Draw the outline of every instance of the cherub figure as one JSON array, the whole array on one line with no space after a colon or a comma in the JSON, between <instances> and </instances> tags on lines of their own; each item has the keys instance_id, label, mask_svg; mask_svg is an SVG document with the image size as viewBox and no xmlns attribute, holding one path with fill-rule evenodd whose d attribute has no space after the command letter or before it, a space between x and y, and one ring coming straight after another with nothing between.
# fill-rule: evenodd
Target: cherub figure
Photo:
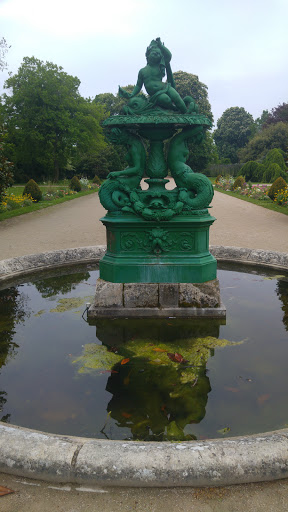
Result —
<instances>
[{"instance_id":1,"label":"cherub figure","mask_svg":"<svg viewBox=\"0 0 288 512\"><path fill-rule=\"evenodd\" d=\"M137 83L132 93L128 93L128 92L119 87L119 94L123 97L131 99L141 91L143 84L149 96L149 103L159 106L165 109L170 109L179 111L182 113L186 113L188 109L185 103L176 90L171 68L170 63L172 56L171 52L166 48L159 38L152 40L146 51L147 65L139 71ZM166 84L161 81L164 76L166 71L168 83ZM194 102L192 98L187 98L187 103Z\"/></svg>"}]
</instances>

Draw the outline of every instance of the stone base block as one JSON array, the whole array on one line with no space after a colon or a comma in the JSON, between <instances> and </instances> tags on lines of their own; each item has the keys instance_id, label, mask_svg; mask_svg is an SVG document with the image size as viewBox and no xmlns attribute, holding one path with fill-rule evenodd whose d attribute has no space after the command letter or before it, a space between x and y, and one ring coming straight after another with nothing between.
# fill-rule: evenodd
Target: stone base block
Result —
<instances>
[{"instance_id":1,"label":"stone base block","mask_svg":"<svg viewBox=\"0 0 288 512\"><path fill-rule=\"evenodd\" d=\"M106 317L180 317L186 318L195 317L226 318L226 309L221 302L219 283L218 279L203 283L113 283L105 281L99 278L96 284L96 292L94 302L89 309L87 318Z\"/></svg>"}]
</instances>

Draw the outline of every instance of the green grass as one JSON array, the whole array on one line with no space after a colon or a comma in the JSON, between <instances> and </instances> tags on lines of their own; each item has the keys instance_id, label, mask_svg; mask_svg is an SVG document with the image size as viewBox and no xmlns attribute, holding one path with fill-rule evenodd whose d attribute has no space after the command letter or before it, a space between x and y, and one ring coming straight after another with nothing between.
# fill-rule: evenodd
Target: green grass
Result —
<instances>
[{"instance_id":1,"label":"green grass","mask_svg":"<svg viewBox=\"0 0 288 512\"><path fill-rule=\"evenodd\" d=\"M263 201L243 196L234 192L221 190L222 189L215 188L215 190L219 192L233 197L244 201L249 202L270 210L287 215L288 215L288 208L284 206L280 206L275 203L266 201Z\"/></svg>"},{"instance_id":2,"label":"green grass","mask_svg":"<svg viewBox=\"0 0 288 512\"><path fill-rule=\"evenodd\" d=\"M87 190L79 192L75 195L67 196L49 201L40 201L29 206L13 210L10 210L6 212L0 213L0 221L1 221L35 211L39 210L62 203L68 201L97 192L99 188L95 188L91 190ZM21 195L25 186L19 185L8 188L9 195L11 192L15 195ZM48 186L40 186L41 191L45 192L52 187ZM61 188L61 186L57 185L56 188Z\"/></svg>"}]
</instances>

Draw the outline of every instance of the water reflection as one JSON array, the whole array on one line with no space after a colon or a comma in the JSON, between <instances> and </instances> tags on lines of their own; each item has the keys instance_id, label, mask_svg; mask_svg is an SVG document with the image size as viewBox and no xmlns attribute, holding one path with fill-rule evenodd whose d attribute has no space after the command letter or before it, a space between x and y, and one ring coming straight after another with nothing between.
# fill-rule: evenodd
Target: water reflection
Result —
<instances>
[{"instance_id":1,"label":"water reflection","mask_svg":"<svg viewBox=\"0 0 288 512\"><path fill-rule=\"evenodd\" d=\"M29 314L27 307L27 298L17 287L12 287L7 290L0 290L0 368L6 365L10 359L16 356L18 345L13 340L15 332L15 325L24 321L25 316ZM11 415L7 414L1 417L1 413L7 401L7 394L4 390L0 392L0 421L8 422Z\"/></svg>"},{"instance_id":2,"label":"water reflection","mask_svg":"<svg viewBox=\"0 0 288 512\"><path fill-rule=\"evenodd\" d=\"M280 279L278 279L277 283L276 292L279 298L282 303L282 310L284 313L283 318L282 320L286 330L288 331L288 279L284 280Z\"/></svg>"},{"instance_id":3,"label":"water reflection","mask_svg":"<svg viewBox=\"0 0 288 512\"><path fill-rule=\"evenodd\" d=\"M189 320L177 319L113 320L101 319L96 322L96 337L106 346L107 350L123 356L122 360L113 366L112 374L108 379L106 389L113 395L107 406L107 413L115 420L118 427L131 429L131 439L150 440L188 440L196 437L190 434L185 434L184 429L187 424L199 423L205 416L205 410L211 386L206 367L208 359L214 354L214 347L228 343L224 340L218 340L220 323L224 320ZM104 426L102 433L109 437Z\"/></svg>"}]
</instances>

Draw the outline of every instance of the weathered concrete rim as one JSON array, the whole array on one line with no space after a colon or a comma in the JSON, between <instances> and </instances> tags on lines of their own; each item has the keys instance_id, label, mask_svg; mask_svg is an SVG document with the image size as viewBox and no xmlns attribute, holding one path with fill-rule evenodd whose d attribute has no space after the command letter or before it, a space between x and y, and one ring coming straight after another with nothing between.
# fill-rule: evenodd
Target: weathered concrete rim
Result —
<instances>
[{"instance_id":1,"label":"weathered concrete rim","mask_svg":"<svg viewBox=\"0 0 288 512\"><path fill-rule=\"evenodd\" d=\"M50 434L10 425L0 422L0 471L10 474L35 479L66 483L83 483L91 485L112 486L162 487L173 486L215 486L274 480L288 477L288 429L248 436L200 441L172 443L108 441ZM14 277L63 266L84 263L97 263L105 251L105 246L97 246L48 252L37 255L22 256L0 262L0 282L8 281ZM211 246L211 253L219 260L239 262L288 270L288 255L283 253L232 247Z\"/></svg>"}]
</instances>

